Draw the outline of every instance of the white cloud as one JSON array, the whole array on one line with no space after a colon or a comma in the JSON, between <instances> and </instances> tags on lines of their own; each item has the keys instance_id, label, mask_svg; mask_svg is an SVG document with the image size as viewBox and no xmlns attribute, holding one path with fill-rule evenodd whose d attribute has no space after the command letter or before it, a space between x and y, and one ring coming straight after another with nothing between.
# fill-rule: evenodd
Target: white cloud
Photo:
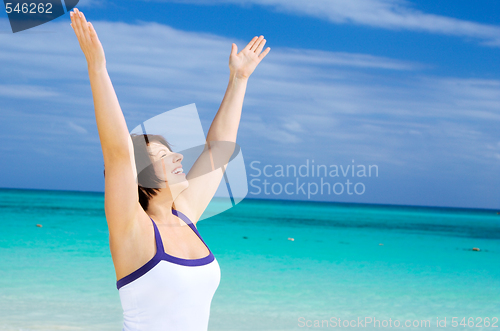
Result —
<instances>
[{"instance_id":1,"label":"white cloud","mask_svg":"<svg viewBox=\"0 0 500 331\"><path fill-rule=\"evenodd\" d=\"M294 63L307 63L310 65L318 65L323 68L326 66L347 66L363 68L373 68L393 70L413 70L429 68L430 67L419 63L405 61L366 54L362 54L342 52L333 52L317 50L297 49L283 47L278 49L280 53L286 54L287 61L291 64Z\"/></svg>"},{"instance_id":2,"label":"white cloud","mask_svg":"<svg viewBox=\"0 0 500 331\"><path fill-rule=\"evenodd\" d=\"M248 85L238 137L239 144L262 159L269 157L299 157L305 153L322 157L342 157L407 167L408 171L423 171L431 163L456 164L461 163L499 165L496 156L500 150L489 148L498 142L498 126L500 122L500 81L496 80L427 76L418 70L426 65L363 54L352 54L274 47L251 77ZM146 119L168 110L195 102L204 124L212 120L223 98L229 74L228 61L232 41L242 47L248 42L202 33L180 31L157 23L130 24L93 21L106 53L109 73L130 129ZM74 145L78 142L83 150L100 152L86 63L75 36L68 23L52 22L58 33L50 38L32 34L0 34L0 80L0 103L2 118L10 124L1 134L15 137L22 133L45 138L35 143L54 144L53 148L60 148L60 144ZM24 96L37 98L36 103ZM38 103L42 98L51 102ZM19 97L12 101L13 92Z\"/></svg>"},{"instance_id":3,"label":"white cloud","mask_svg":"<svg viewBox=\"0 0 500 331\"><path fill-rule=\"evenodd\" d=\"M247 115L244 120L240 125L240 127L247 131L250 135L259 140L266 141L270 141L275 142L284 146L291 143L297 143L304 141L296 134L297 130L293 129L291 130L285 127L285 129L280 129L278 123L271 121L265 120L259 115Z\"/></svg>"},{"instance_id":4,"label":"white cloud","mask_svg":"<svg viewBox=\"0 0 500 331\"><path fill-rule=\"evenodd\" d=\"M324 19L336 24L351 24L362 25L393 30L402 30L420 31L439 34L476 38L480 40L482 44L496 47L500 47L500 26L484 24L444 16L425 13L414 8L414 4L406 0L316 0L312 1L298 0L154 0L161 2L174 2L213 5L224 3L232 3L244 6L257 5L269 7L277 11L298 15L306 15Z\"/></svg>"},{"instance_id":5,"label":"white cloud","mask_svg":"<svg viewBox=\"0 0 500 331\"><path fill-rule=\"evenodd\" d=\"M52 90L43 86L32 85L20 84L11 84L13 85L5 84L0 84L0 96L5 98L30 99L35 99L55 97L59 96L59 93Z\"/></svg>"},{"instance_id":6,"label":"white cloud","mask_svg":"<svg viewBox=\"0 0 500 331\"><path fill-rule=\"evenodd\" d=\"M84 128L83 127L76 124L72 121L68 121L68 126L73 130L78 133L80 133L85 134L89 132Z\"/></svg>"}]
</instances>

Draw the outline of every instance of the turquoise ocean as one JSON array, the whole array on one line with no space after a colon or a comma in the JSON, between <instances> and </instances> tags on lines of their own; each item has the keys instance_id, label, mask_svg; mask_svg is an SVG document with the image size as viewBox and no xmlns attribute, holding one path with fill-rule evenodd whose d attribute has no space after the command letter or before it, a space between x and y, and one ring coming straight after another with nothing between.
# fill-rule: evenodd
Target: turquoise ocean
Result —
<instances>
[{"instance_id":1,"label":"turquoise ocean","mask_svg":"<svg viewBox=\"0 0 500 331\"><path fill-rule=\"evenodd\" d=\"M379 329L474 330L483 329L500 330L500 217L494 210L440 208L245 199L233 208L213 217L200 221L197 226L201 235L216 257L221 267L221 282L212 302L209 330L230 330ZM122 324L122 312L108 240L109 235L105 218L103 193L32 190L0 189L0 330L87 330L120 331Z\"/></svg>"}]
</instances>

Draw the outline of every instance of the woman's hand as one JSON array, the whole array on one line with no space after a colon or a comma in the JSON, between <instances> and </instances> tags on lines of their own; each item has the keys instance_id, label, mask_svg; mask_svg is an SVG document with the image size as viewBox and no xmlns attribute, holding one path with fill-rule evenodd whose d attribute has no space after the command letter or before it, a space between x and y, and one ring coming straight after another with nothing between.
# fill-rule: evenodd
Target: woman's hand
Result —
<instances>
[{"instance_id":1,"label":"woman's hand","mask_svg":"<svg viewBox=\"0 0 500 331\"><path fill-rule=\"evenodd\" d=\"M106 62L103 49L92 24L86 21L85 16L75 7L74 11L70 13L72 23L70 23L78 39L81 48L86 58L89 69L100 69L105 68Z\"/></svg>"},{"instance_id":2,"label":"woman's hand","mask_svg":"<svg viewBox=\"0 0 500 331\"><path fill-rule=\"evenodd\" d=\"M233 43L229 61L230 72L238 78L248 78L252 74L256 67L260 62L268 53L270 50L269 46L265 51L261 53L266 41L262 35L259 37L254 37L249 43L246 47L237 54L237 45Z\"/></svg>"}]
</instances>

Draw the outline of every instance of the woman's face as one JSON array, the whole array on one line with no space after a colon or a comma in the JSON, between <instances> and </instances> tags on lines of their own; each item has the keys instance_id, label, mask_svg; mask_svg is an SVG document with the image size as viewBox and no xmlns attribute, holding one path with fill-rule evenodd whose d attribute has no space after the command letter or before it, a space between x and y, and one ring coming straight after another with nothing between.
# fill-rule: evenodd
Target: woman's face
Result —
<instances>
[{"instance_id":1,"label":"woman's face","mask_svg":"<svg viewBox=\"0 0 500 331\"><path fill-rule=\"evenodd\" d=\"M184 188L188 186L188 181L186 180L186 176L182 168L181 162L183 158L182 154L177 153L170 151L165 145L154 141L149 144L149 153L154 166L155 172L158 178L167 182L172 191L175 185L179 190L184 186Z\"/></svg>"}]
</instances>

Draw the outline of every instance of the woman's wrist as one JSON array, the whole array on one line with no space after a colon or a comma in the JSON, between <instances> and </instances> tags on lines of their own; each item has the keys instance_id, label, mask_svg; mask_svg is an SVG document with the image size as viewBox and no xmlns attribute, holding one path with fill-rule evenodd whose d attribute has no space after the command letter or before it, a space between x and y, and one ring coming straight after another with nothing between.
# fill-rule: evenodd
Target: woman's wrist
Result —
<instances>
[{"instance_id":1,"label":"woman's wrist","mask_svg":"<svg viewBox=\"0 0 500 331\"><path fill-rule=\"evenodd\" d=\"M247 81L249 77L242 76L242 75L234 71L230 70L230 79L237 79L239 81Z\"/></svg>"},{"instance_id":2,"label":"woman's wrist","mask_svg":"<svg viewBox=\"0 0 500 331\"><path fill-rule=\"evenodd\" d=\"M98 73L106 70L106 63L104 62L102 63L88 63L88 69L89 73L92 72Z\"/></svg>"}]
</instances>

